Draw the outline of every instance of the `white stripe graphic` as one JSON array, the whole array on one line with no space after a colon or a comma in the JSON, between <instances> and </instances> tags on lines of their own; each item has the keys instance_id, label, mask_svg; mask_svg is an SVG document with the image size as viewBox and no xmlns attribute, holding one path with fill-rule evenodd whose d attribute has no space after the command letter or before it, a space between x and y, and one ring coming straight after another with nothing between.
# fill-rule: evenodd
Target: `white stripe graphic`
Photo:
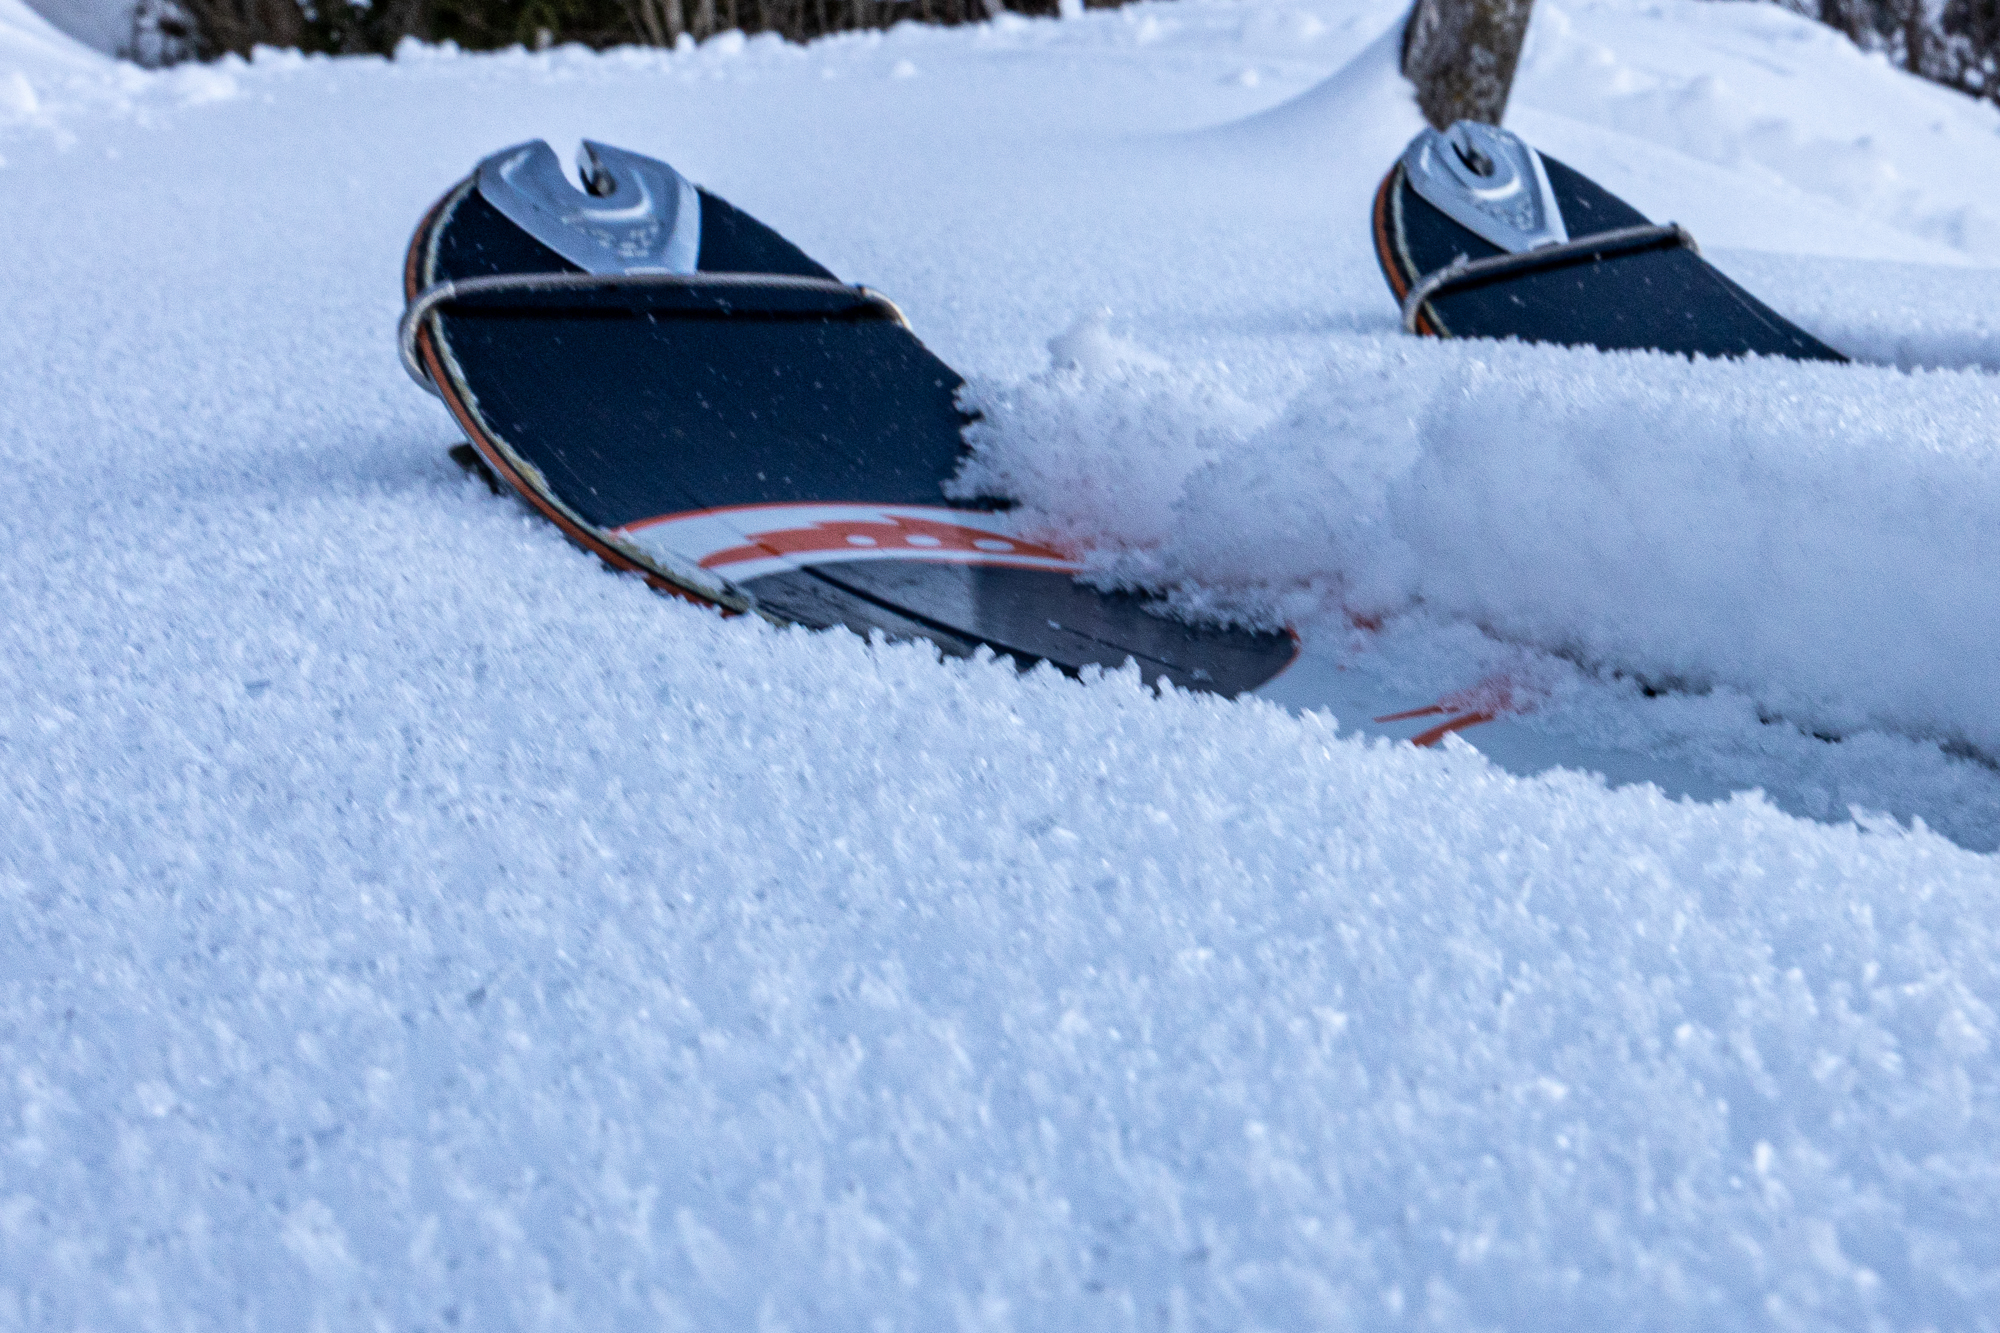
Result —
<instances>
[{"instance_id":1,"label":"white stripe graphic","mask_svg":"<svg viewBox=\"0 0 2000 1333\"><path fill-rule=\"evenodd\" d=\"M693 563L738 583L781 571L834 563L883 560L1076 572L1079 566L1056 550L1017 538L1006 514L932 507L846 504L785 504L704 510L644 520L617 529L617 535L649 552Z\"/></svg>"}]
</instances>

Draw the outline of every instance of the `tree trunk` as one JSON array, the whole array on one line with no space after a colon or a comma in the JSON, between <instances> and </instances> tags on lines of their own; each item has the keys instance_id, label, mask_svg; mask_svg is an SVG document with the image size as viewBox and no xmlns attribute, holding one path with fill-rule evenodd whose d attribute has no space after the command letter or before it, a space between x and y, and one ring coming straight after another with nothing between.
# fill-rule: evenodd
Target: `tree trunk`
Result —
<instances>
[{"instance_id":1,"label":"tree trunk","mask_svg":"<svg viewBox=\"0 0 2000 1333\"><path fill-rule=\"evenodd\" d=\"M182 7L193 21L199 37L198 45L204 55L217 56L229 51L246 56L254 46L297 47L304 32L305 16L296 0L185 0Z\"/></svg>"},{"instance_id":2,"label":"tree trunk","mask_svg":"<svg viewBox=\"0 0 2000 1333\"><path fill-rule=\"evenodd\" d=\"M1820 17L1822 21L1842 32L1858 46L1862 43L1865 25L1864 0L1822 0L1820 7Z\"/></svg>"},{"instance_id":3,"label":"tree trunk","mask_svg":"<svg viewBox=\"0 0 2000 1333\"><path fill-rule=\"evenodd\" d=\"M1926 75L1927 12L1923 0L1902 0L1900 18L1905 41L1904 64L1909 73L1920 75Z\"/></svg>"},{"instance_id":4,"label":"tree trunk","mask_svg":"<svg viewBox=\"0 0 2000 1333\"><path fill-rule=\"evenodd\" d=\"M1529 20L1532 0L1417 0L1403 34L1402 71L1416 86L1419 106L1428 121L1441 131L1460 119L1499 125L1506 105Z\"/></svg>"},{"instance_id":5,"label":"tree trunk","mask_svg":"<svg viewBox=\"0 0 2000 1333\"><path fill-rule=\"evenodd\" d=\"M664 18L658 7L658 0L629 0L628 7L632 23L641 42L656 47L669 45L665 32Z\"/></svg>"}]
</instances>

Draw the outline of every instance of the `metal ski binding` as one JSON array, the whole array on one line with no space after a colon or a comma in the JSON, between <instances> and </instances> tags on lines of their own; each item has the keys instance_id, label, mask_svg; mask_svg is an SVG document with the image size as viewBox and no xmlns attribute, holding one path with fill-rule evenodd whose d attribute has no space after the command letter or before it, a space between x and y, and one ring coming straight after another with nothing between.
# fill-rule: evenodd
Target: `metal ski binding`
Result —
<instances>
[{"instance_id":1,"label":"metal ski binding","mask_svg":"<svg viewBox=\"0 0 2000 1333\"><path fill-rule=\"evenodd\" d=\"M1407 178L1417 194L1464 227L1507 252L1518 253L1571 239L1538 153L1512 133L1494 126L1461 120L1442 133L1427 128L1407 147L1403 160Z\"/></svg>"},{"instance_id":2,"label":"metal ski binding","mask_svg":"<svg viewBox=\"0 0 2000 1333\"><path fill-rule=\"evenodd\" d=\"M419 340L426 321L448 304L464 297L667 288L818 292L844 297L908 328L908 321L892 301L873 290L820 277L791 274L697 271L701 245L701 198L695 187L669 165L650 157L586 140L577 156L583 191L571 184L549 144L537 139L495 153L478 163L474 180L478 193L516 226L583 272L501 273L435 283L409 298L398 329L399 354L408 375L428 392L439 393L420 355Z\"/></svg>"},{"instance_id":3,"label":"metal ski binding","mask_svg":"<svg viewBox=\"0 0 2000 1333\"><path fill-rule=\"evenodd\" d=\"M701 205L694 186L667 164L639 154L584 140L578 155L578 170L588 192L578 190L564 174L555 152L541 139L507 148L484 159L477 168L477 191L494 207L532 237L590 274L620 274L649 272L691 274L696 270L700 247Z\"/></svg>"},{"instance_id":4,"label":"metal ski binding","mask_svg":"<svg viewBox=\"0 0 2000 1333\"><path fill-rule=\"evenodd\" d=\"M1455 289L1583 260L1596 261L1643 250L1680 247L1700 253L1693 236L1676 223L1624 227L1571 239L1539 153L1509 131L1479 123L1461 120L1442 133L1428 127L1412 141L1401 160L1406 179L1417 195L1454 221L1504 251L1501 255L1471 261L1462 253L1449 264L1415 280L1402 302L1404 330L1416 334L1424 304Z\"/></svg>"}]
</instances>

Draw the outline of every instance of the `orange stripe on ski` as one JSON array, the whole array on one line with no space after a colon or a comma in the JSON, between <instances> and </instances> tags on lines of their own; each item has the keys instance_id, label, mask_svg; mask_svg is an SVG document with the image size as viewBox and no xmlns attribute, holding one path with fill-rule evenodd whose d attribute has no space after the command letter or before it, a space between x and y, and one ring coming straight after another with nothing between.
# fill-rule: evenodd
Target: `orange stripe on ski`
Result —
<instances>
[{"instance_id":1,"label":"orange stripe on ski","mask_svg":"<svg viewBox=\"0 0 2000 1333\"><path fill-rule=\"evenodd\" d=\"M1408 293L1409 284L1395 262L1395 248L1389 234L1389 192L1396 183L1397 173L1393 166L1378 187L1372 212L1374 239L1377 257L1399 306Z\"/></svg>"},{"instance_id":2,"label":"orange stripe on ski","mask_svg":"<svg viewBox=\"0 0 2000 1333\"><path fill-rule=\"evenodd\" d=\"M1457 717L1428 730L1411 739L1411 744L1421 748L1435 747L1446 735L1494 720L1495 714L1488 712L1477 712Z\"/></svg>"},{"instance_id":3,"label":"orange stripe on ski","mask_svg":"<svg viewBox=\"0 0 2000 1333\"><path fill-rule=\"evenodd\" d=\"M1409 273L1405 273L1402 261L1408 259L1400 235L1392 236L1391 219L1394 207L1391 196L1402 184L1402 168L1400 162L1386 174L1378 188L1372 212L1374 240L1378 260L1399 308L1408 295L1415 281L1413 261ZM1424 336L1442 337L1446 335L1429 316L1429 303L1419 310L1416 332Z\"/></svg>"}]
</instances>

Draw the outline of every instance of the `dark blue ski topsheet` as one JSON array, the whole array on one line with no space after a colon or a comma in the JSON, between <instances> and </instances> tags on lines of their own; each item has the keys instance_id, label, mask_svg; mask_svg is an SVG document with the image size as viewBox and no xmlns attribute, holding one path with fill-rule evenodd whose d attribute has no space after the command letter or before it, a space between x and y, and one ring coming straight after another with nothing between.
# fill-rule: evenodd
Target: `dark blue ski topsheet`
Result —
<instances>
[{"instance_id":1,"label":"dark blue ski topsheet","mask_svg":"<svg viewBox=\"0 0 2000 1333\"><path fill-rule=\"evenodd\" d=\"M1454 285L1421 306L1417 331L1438 336L1504 338L1614 350L1649 350L1714 357L1766 355L1802 360L1844 361L1844 356L1784 319L1702 259L1694 249L1669 244L1600 256L1584 253L1551 266ZM1400 161L1383 181L1375 199L1373 229L1378 260L1399 304L1423 277L1463 259L1475 261L1503 254L1502 248L1468 229L1420 196ZM1571 239L1580 241L1597 234L1649 224L1643 214L1575 170L1543 154L1540 159Z\"/></svg>"},{"instance_id":2,"label":"dark blue ski topsheet","mask_svg":"<svg viewBox=\"0 0 2000 1333\"><path fill-rule=\"evenodd\" d=\"M1068 557L1017 535L1003 501L953 503L941 491L962 457L959 376L929 352L883 304L858 292L665 286L463 296L426 321L419 345L424 363L484 460L582 546L675 592L799 624L929 639L954 655L980 647L1072 671L1136 659L1149 681L1163 674L1182 687L1234 694L1263 684L1291 662L1297 647L1288 635L1193 626L1162 616L1148 599L1078 586ZM405 279L409 297L439 282L487 275L579 272L486 201L471 178L435 206L413 239ZM779 235L717 197L701 192L699 272L832 276Z\"/></svg>"}]
</instances>

